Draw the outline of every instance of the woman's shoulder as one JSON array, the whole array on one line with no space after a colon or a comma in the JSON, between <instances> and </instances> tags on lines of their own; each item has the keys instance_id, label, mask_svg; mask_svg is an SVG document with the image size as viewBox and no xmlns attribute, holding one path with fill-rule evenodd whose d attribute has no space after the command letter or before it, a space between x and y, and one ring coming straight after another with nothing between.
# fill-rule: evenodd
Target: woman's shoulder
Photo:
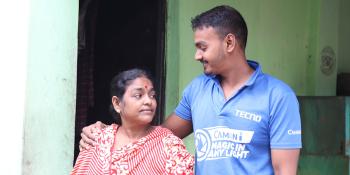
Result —
<instances>
[{"instance_id":1,"label":"woman's shoulder","mask_svg":"<svg viewBox=\"0 0 350 175\"><path fill-rule=\"evenodd\" d=\"M165 136L166 137L174 137L178 138L178 137L174 135L172 131L167 128L165 128L161 126L155 126L154 132L158 132L157 133Z\"/></svg>"},{"instance_id":2,"label":"woman's shoulder","mask_svg":"<svg viewBox=\"0 0 350 175\"><path fill-rule=\"evenodd\" d=\"M169 135L167 134L172 134L172 132L168 129L161 126L155 126L155 127L154 131L162 134Z\"/></svg>"},{"instance_id":3,"label":"woman's shoulder","mask_svg":"<svg viewBox=\"0 0 350 175\"><path fill-rule=\"evenodd\" d=\"M162 135L162 140L164 145L165 144L166 146L179 145L184 145L183 141L178 137L173 134L172 131L168 129L161 126L157 126L155 130L157 132L161 135Z\"/></svg>"},{"instance_id":4,"label":"woman's shoulder","mask_svg":"<svg viewBox=\"0 0 350 175\"><path fill-rule=\"evenodd\" d=\"M192 154L187 151L185 146L182 140L178 137L173 134L169 129L160 127L158 129L165 133L164 137L162 139L164 146L164 152L166 156L166 174L186 174L193 175L194 158Z\"/></svg>"},{"instance_id":5,"label":"woman's shoulder","mask_svg":"<svg viewBox=\"0 0 350 175\"><path fill-rule=\"evenodd\" d=\"M93 131L93 133L96 137L96 140L98 143L105 142L103 143L108 142L113 143L114 141L114 137L117 130L119 126L115 124L112 124L102 129L97 129Z\"/></svg>"}]
</instances>

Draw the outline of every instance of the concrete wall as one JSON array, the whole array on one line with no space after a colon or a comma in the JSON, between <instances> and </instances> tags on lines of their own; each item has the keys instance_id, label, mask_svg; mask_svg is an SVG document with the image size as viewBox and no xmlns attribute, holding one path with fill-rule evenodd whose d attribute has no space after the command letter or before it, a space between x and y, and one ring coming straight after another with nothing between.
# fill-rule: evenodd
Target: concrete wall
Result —
<instances>
[{"instance_id":1,"label":"concrete wall","mask_svg":"<svg viewBox=\"0 0 350 175\"><path fill-rule=\"evenodd\" d=\"M72 168L73 159L74 137L75 106L76 88L77 48L78 1L64 0L42 1L44 0L32 0L31 3L29 23L29 32L27 76L26 101L24 129L24 149L23 170L24 174L33 174L37 175L52 174L68 174Z\"/></svg>"},{"instance_id":2,"label":"concrete wall","mask_svg":"<svg viewBox=\"0 0 350 175\"><path fill-rule=\"evenodd\" d=\"M78 1L62 0L47 1L43 0L14 0L1 4L0 9L0 20L2 24L0 31L0 59L0 77L1 81L0 102L1 106L0 115L4 125L0 127L0 131L3 135L1 147L0 169L2 174L33 174L37 175L52 174L60 175L69 173L72 169L73 161L74 128L75 114L77 43Z\"/></svg>"}]
</instances>

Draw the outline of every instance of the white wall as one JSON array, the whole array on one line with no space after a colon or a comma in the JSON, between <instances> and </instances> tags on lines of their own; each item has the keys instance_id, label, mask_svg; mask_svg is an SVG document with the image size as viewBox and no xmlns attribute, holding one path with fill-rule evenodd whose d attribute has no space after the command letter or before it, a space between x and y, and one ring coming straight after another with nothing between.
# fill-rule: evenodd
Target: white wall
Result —
<instances>
[{"instance_id":1,"label":"white wall","mask_svg":"<svg viewBox=\"0 0 350 175\"><path fill-rule=\"evenodd\" d=\"M0 150L0 173L8 175L32 174L37 175L55 174L59 175L67 174L71 171L73 163L75 107L76 85L77 49L78 9L80 1L62 0L11 0L1 3L0 8L0 87L0 116L1 122L0 131L1 135Z\"/></svg>"},{"instance_id":2,"label":"white wall","mask_svg":"<svg viewBox=\"0 0 350 175\"><path fill-rule=\"evenodd\" d=\"M0 32L0 107L0 116L1 122L0 131L1 135L0 148L0 170L1 174L22 174L21 165L22 167L23 130L23 124L25 104L26 61L27 57L28 29L28 18L29 0L12 0L5 3L1 3L0 8L0 19L1 23Z\"/></svg>"}]
</instances>

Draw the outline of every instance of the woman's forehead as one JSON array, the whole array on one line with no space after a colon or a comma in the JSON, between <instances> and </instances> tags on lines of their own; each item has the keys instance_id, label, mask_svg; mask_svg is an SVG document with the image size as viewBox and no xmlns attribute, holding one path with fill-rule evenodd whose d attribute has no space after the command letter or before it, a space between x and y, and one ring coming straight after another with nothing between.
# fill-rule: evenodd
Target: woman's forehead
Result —
<instances>
[{"instance_id":1,"label":"woman's forehead","mask_svg":"<svg viewBox=\"0 0 350 175\"><path fill-rule=\"evenodd\" d=\"M131 82L131 83L128 88L133 88L131 89L137 88L148 89L146 90L151 89L153 89L153 85L151 81L148 78L144 77L139 77L137 78Z\"/></svg>"}]
</instances>

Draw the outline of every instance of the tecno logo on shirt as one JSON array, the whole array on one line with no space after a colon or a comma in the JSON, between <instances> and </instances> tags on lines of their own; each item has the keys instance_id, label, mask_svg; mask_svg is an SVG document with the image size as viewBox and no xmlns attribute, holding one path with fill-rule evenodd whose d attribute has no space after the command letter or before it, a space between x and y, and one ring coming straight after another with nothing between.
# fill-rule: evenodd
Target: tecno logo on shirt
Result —
<instances>
[{"instance_id":1,"label":"tecno logo on shirt","mask_svg":"<svg viewBox=\"0 0 350 175\"><path fill-rule=\"evenodd\" d=\"M235 111L235 115L238 117L249 120L254 121L259 123L260 122L262 118L261 115L259 115L252 113L241 110L236 109Z\"/></svg>"}]
</instances>

